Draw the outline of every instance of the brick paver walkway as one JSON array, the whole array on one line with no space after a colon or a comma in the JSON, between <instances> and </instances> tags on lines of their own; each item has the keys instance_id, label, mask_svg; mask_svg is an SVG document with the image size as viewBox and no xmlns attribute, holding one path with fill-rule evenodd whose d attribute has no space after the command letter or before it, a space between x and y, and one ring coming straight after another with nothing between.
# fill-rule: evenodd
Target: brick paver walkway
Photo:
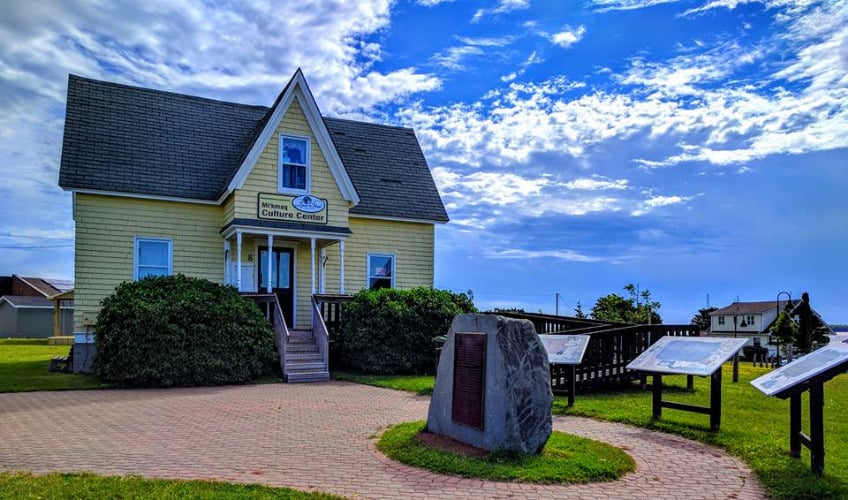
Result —
<instances>
[{"instance_id":1,"label":"brick paver walkway","mask_svg":"<svg viewBox=\"0 0 848 500\"><path fill-rule=\"evenodd\" d=\"M0 471L27 470L38 474L53 471L90 471L102 474L133 475L165 478L208 479L283 486L334 493L354 498L625 498L636 499L765 498L747 466L714 448L669 435L626 426L570 417L554 417L554 428L621 446L636 459L638 470L616 482L568 486L550 486L489 482L445 476L414 469L384 458L374 447L375 436L387 425L403 421L425 419L429 400L402 392L340 382L316 384L288 384L159 390L117 390L0 394Z\"/></svg>"}]
</instances>

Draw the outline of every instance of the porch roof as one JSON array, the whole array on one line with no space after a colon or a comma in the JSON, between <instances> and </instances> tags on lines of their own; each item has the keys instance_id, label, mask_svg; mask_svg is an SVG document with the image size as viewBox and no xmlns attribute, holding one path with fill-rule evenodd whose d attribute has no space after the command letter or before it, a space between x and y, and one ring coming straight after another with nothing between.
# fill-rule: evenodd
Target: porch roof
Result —
<instances>
[{"instance_id":1,"label":"porch roof","mask_svg":"<svg viewBox=\"0 0 848 500\"><path fill-rule=\"evenodd\" d=\"M262 220L242 218L235 218L221 229L220 233L225 237L233 235L238 229L253 230L261 234L271 234L304 237L308 237L312 236L320 238L337 239L345 239L351 235L352 231L346 227L329 226L323 225L278 221Z\"/></svg>"}]
</instances>

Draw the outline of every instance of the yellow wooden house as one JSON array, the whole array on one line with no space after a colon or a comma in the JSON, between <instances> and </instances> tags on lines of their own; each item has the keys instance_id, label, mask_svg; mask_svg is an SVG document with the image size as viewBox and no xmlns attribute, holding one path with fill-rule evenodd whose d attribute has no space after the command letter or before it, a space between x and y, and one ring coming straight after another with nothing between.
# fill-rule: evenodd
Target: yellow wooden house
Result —
<instances>
[{"instance_id":1,"label":"yellow wooden house","mask_svg":"<svg viewBox=\"0 0 848 500\"><path fill-rule=\"evenodd\" d=\"M234 286L241 292L276 295L288 332L314 330L312 297L321 293L346 294L365 288L433 286L435 225L449 220L413 129L323 117L301 71L297 70L271 107L251 106L70 76L59 185L73 194L73 215L76 227L74 330L80 343L90 343L101 301L122 282L150 276L180 273Z\"/></svg>"}]
</instances>

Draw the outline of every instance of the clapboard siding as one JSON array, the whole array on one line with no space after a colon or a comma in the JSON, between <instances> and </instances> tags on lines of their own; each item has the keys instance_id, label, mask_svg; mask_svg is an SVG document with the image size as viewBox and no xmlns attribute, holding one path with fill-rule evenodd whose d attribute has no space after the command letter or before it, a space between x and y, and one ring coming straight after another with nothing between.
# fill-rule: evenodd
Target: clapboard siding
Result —
<instances>
[{"instance_id":1,"label":"clapboard siding","mask_svg":"<svg viewBox=\"0 0 848 500\"><path fill-rule=\"evenodd\" d=\"M395 254L395 287L403 289L421 286L433 286L434 260L434 224L391 221L351 217L349 226L353 234L345 243L345 291L350 294L366 287L367 261L367 254ZM339 290L338 248L334 245L327 249L326 290L329 294Z\"/></svg>"},{"instance_id":2,"label":"clapboard siding","mask_svg":"<svg viewBox=\"0 0 848 500\"><path fill-rule=\"evenodd\" d=\"M94 325L101 301L113 292L116 286L122 282L133 279L134 255L133 256L135 237L167 238L173 240L173 272L206 279L219 283L223 282L223 240L219 234L222 222L223 207L183 203L83 194L77 193L74 202L76 229L75 254L75 304L74 325L75 331L85 331L87 325Z\"/></svg>"},{"instance_id":3,"label":"clapboard siding","mask_svg":"<svg viewBox=\"0 0 848 500\"><path fill-rule=\"evenodd\" d=\"M281 133L310 138L311 174L311 194L327 200L328 204L328 225L346 228L348 215L348 202L344 200L327 163L324 154L320 148L298 101L295 99L283 117L278 128L261 154L241 189L237 190L235 196L235 217L257 219L257 193L278 193L279 136Z\"/></svg>"}]
</instances>

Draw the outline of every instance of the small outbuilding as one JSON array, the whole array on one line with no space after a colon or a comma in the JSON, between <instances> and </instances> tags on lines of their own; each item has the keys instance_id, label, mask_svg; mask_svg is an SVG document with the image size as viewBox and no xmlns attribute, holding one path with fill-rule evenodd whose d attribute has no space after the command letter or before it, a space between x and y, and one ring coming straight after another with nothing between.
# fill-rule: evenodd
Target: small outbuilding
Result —
<instances>
[{"instance_id":1,"label":"small outbuilding","mask_svg":"<svg viewBox=\"0 0 848 500\"><path fill-rule=\"evenodd\" d=\"M53 336L73 334L73 282L64 280L24 277L13 275L4 281L4 293L0 298L0 337L15 338L45 338Z\"/></svg>"}]
</instances>

